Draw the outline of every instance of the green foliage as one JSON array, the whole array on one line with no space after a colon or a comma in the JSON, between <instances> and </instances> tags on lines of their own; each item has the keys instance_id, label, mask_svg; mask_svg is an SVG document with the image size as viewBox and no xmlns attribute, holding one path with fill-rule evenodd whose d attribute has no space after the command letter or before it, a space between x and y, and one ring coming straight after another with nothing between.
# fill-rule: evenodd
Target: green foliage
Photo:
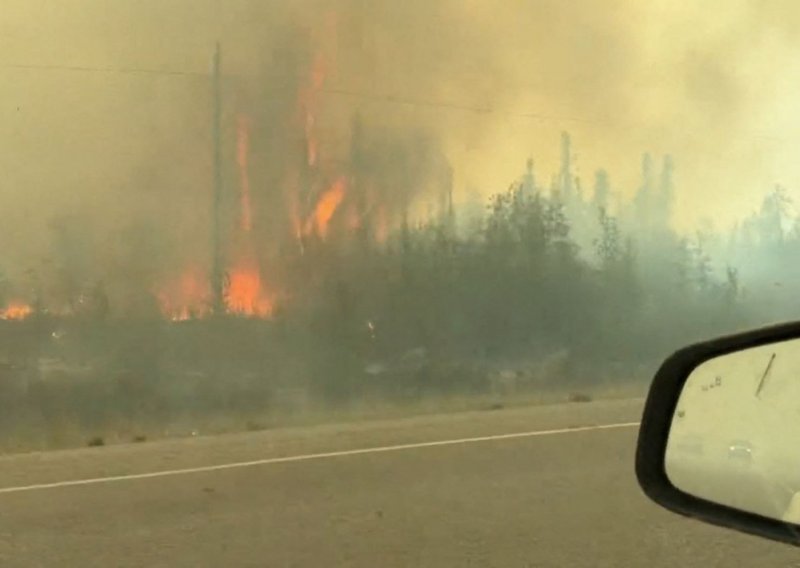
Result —
<instances>
[{"instance_id":1,"label":"green foliage","mask_svg":"<svg viewBox=\"0 0 800 568\"><path fill-rule=\"evenodd\" d=\"M596 253L602 267L606 269L611 269L620 262L623 253L620 233L617 221L614 217L608 215L605 209L601 207L598 211L599 223L601 231L601 237L595 240Z\"/></svg>"}]
</instances>

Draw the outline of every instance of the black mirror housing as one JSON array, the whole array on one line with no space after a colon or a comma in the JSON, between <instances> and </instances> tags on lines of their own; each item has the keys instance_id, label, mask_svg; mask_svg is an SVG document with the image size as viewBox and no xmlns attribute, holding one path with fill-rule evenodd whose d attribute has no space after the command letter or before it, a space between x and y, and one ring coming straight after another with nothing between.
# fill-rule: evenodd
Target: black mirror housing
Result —
<instances>
[{"instance_id":1,"label":"black mirror housing","mask_svg":"<svg viewBox=\"0 0 800 568\"><path fill-rule=\"evenodd\" d=\"M683 348L671 355L661 366L655 376L648 394L640 427L635 460L636 475L639 483L645 494L656 503L673 512L719 526L790 544L800 547L800 527L782 521L696 497L675 487L668 476L665 461L668 440L673 418L685 384L691 373L701 364L711 359L747 349L800 338L800 322L792 322L722 337ZM787 424L787 431L775 432L775 436L787 436L795 434ZM800 368L797 376L800 381Z\"/></svg>"}]
</instances>

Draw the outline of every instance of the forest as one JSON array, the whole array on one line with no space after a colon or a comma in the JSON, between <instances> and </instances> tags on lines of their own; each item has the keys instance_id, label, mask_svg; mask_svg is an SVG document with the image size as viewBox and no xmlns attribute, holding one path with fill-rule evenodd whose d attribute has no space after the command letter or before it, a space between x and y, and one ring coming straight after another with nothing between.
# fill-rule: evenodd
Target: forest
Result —
<instances>
[{"instance_id":1,"label":"forest","mask_svg":"<svg viewBox=\"0 0 800 568\"><path fill-rule=\"evenodd\" d=\"M764 323L796 317L797 256L800 251L800 226L787 190L778 186L765 193L761 207L726 233L706 228L685 236L672 229L676 166L668 155L658 160L643 155L639 188L621 193L606 170L597 171L590 191L573 173L571 138L565 133L561 138L562 164L547 186L540 184L531 159L516 180L484 200L453 204L451 185L422 218L402 217L393 228L376 230L377 216L363 216L362 223L335 233L309 231L298 246L282 248L277 254L282 292L265 313L210 314L207 309L170 318L159 308L158 292L147 292L150 309L120 312L102 283L70 270L51 269L70 310L53 311L45 291L25 305L12 303L10 279L0 280L0 305L6 305L0 325L0 422L4 424L5 447L53 447L81 443L95 434L101 439L140 439L180 431L268 427L304 413L383 404L474 398L502 405L544 392L593 398L621 383L641 395L661 360L686 343ZM54 233L69 252L70 225L55 223Z\"/></svg>"}]
</instances>

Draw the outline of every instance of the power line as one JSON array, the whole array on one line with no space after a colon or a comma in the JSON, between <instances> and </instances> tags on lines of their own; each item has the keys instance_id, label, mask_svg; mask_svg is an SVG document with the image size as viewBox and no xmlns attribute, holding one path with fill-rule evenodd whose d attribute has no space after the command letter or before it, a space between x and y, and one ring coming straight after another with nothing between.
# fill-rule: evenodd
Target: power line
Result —
<instances>
[{"instance_id":1,"label":"power line","mask_svg":"<svg viewBox=\"0 0 800 568\"><path fill-rule=\"evenodd\" d=\"M522 113L488 107L480 107L462 104L450 101L441 101L419 98L405 97L388 94L378 94L326 87L322 87L314 91L325 94L355 98L365 100L423 108L448 109L485 115L503 115L538 120L592 124L613 124L612 122L573 116L563 116L531 112ZM34 64L1 64L0 69L38 70L95 73L190 77L211 79L210 72L183 71L129 67L106 67ZM224 74L224 78L242 79L250 76L241 74ZM284 89L292 89L291 85Z\"/></svg>"},{"instance_id":2,"label":"power line","mask_svg":"<svg viewBox=\"0 0 800 568\"><path fill-rule=\"evenodd\" d=\"M480 114L498 114L540 120L545 120L567 122L577 122L591 124L600 124L607 121L578 117L553 115L542 113L528 113L516 112L490 107L478 107L443 101L436 101L390 95L382 95L322 87L319 91L324 93L404 105L419 107L441 108L465 111Z\"/></svg>"},{"instance_id":3,"label":"power line","mask_svg":"<svg viewBox=\"0 0 800 568\"><path fill-rule=\"evenodd\" d=\"M209 78L211 73L203 72L181 71L140 68L98 67L88 66L66 65L28 64L1 64L0 68L5 69L32 70L42 70L93 73L122 74L153 75L194 77L200 77Z\"/></svg>"},{"instance_id":4,"label":"power line","mask_svg":"<svg viewBox=\"0 0 800 568\"><path fill-rule=\"evenodd\" d=\"M541 121L597 125L612 127L621 127L621 123L617 121L574 116L560 115L537 112L518 112L490 107L473 106L450 101L443 101L386 94L368 93L337 88L321 87L314 92L336 96L340 96L382 103L409 106L419 108L444 109L454 110L482 115L493 115L513 117ZM189 77L211 80L211 72L186 71L132 67L113 67L43 64L12 64L0 64L0 69L34 70L155 76ZM789 143L785 139L760 133L754 133L746 136L751 139L776 143ZM241 79L252 78L252 75L238 74L223 74L222 79ZM272 90L292 90L294 86L288 85L282 89ZM304 79L298 76L298 82ZM634 128L626 125L625 129Z\"/></svg>"}]
</instances>

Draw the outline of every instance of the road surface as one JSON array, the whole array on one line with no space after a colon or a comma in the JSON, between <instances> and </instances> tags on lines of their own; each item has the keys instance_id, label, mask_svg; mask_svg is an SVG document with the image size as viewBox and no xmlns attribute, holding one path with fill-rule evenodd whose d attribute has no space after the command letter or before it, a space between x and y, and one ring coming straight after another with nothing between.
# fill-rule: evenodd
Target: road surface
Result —
<instances>
[{"instance_id":1,"label":"road surface","mask_svg":"<svg viewBox=\"0 0 800 568\"><path fill-rule=\"evenodd\" d=\"M434 416L359 424L308 428L25 455L0 458L0 566L320 567L325 566L512 566L598 566L697 567L737 565L800 566L800 557L794 548L700 524L660 510L640 493L633 474L634 445L642 401L612 401ZM574 426L613 425L570 431ZM511 433L526 433L516 437L497 437Z\"/></svg>"}]
</instances>

